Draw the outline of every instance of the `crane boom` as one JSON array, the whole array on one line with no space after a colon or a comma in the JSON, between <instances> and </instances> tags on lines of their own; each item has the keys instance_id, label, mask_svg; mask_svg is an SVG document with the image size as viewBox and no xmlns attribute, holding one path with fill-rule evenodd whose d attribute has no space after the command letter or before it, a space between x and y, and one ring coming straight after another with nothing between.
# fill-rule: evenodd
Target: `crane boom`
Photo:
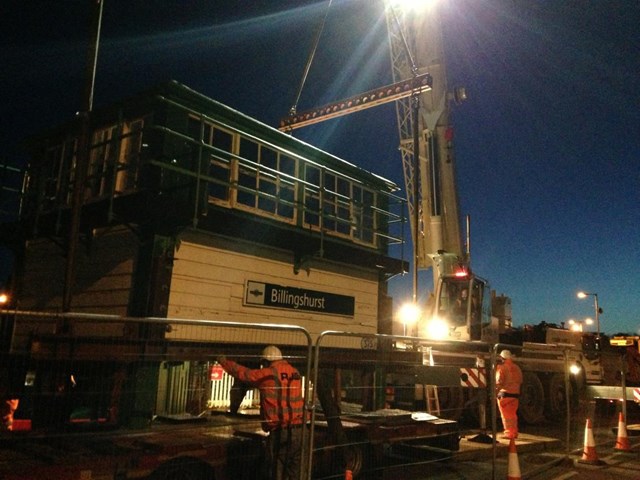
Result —
<instances>
[{"instance_id":1,"label":"crane boom","mask_svg":"<svg viewBox=\"0 0 640 480\"><path fill-rule=\"evenodd\" d=\"M299 113L293 112L281 120L278 129L285 132L390 102L395 100L400 142L400 147L414 248L414 269L433 268L434 286L440 275L448 270L452 262L468 259L468 253L463 250L452 144L452 129L449 123L449 99L441 31L436 15L408 15L388 0L385 7L390 48L393 83L349 98ZM414 150L418 150L418 163L414 156ZM418 100L419 110L412 106Z\"/></svg>"},{"instance_id":2,"label":"crane boom","mask_svg":"<svg viewBox=\"0 0 640 480\"><path fill-rule=\"evenodd\" d=\"M392 84L372 90L313 109L290 115L280 121L279 131L288 131L359 111L429 91L432 85L432 78L430 74L424 73L411 78L397 81Z\"/></svg>"},{"instance_id":3,"label":"crane boom","mask_svg":"<svg viewBox=\"0 0 640 480\"><path fill-rule=\"evenodd\" d=\"M421 94L418 123L419 133L419 173L414 167L414 121L410 98L397 99L396 106L403 168L410 217L413 224L418 219L418 225L412 225L413 238L417 249L416 259L418 268L433 268L434 285L441 272L442 260L438 252L445 251L454 257L463 258L465 254L461 234L452 144L452 131L449 121L449 98L441 33L436 15L409 15L389 4L386 8L386 13L393 78L405 78L413 73L429 72L433 79L433 84L430 90ZM419 209L418 215L414 215L415 208ZM416 190L419 198L413 198ZM418 182L417 190L414 182Z\"/></svg>"}]
</instances>

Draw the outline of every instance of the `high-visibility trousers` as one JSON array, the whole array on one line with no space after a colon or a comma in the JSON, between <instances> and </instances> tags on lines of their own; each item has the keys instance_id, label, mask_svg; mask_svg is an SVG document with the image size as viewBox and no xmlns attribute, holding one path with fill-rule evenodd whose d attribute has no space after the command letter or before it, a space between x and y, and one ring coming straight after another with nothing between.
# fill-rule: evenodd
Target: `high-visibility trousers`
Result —
<instances>
[{"instance_id":1,"label":"high-visibility trousers","mask_svg":"<svg viewBox=\"0 0 640 480\"><path fill-rule=\"evenodd\" d=\"M519 398L504 397L499 399L498 400L498 405L504 429L504 436L508 438L518 438L518 423L517 412L519 404Z\"/></svg>"}]
</instances>

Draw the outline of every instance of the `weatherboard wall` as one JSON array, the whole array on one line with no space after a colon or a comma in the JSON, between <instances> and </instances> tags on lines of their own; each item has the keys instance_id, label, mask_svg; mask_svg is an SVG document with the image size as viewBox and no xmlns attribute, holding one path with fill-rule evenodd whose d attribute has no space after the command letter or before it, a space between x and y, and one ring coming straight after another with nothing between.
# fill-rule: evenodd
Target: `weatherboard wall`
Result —
<instances>
[{"instance_id":1,"label":"weatherboard wall","mask_svg":"<svg viewBox=\"0 0 640 480\"><path fill-rule=\"evenodd\" d=\"M200 232L191 231L181 236L174 255L168 310L168 317L251 323L285 324L301 326L308 330L314 337L326 330L334 330L376 334L378 326L378 273L373 270L360 269L325 261L321 258L308 259L296 275L293 268L291 254L286 251ZM354 315L327 314L295 309L249 305L245 299L248 282L260 282L349 297L354 297ZM254 333L246 329L228 330L201 328L196 332L193 327L178 327L167 334L168 338L198 339L235 342L255 340ZM266 336L261 340L300 343L299 333L286 338L274 335Z\"/></svg>"},{"instance_id":2,"label":"weatherboard wall","mask_svg":"<svg viewBox=\"0 0 640 480\"><path fill-rule=\"evenodd\" d=\"M72 307L72 311L126 315L131 285L131 279L136 251L136 240L134 234L124 227L95 231L89 247L81 248L76 252L76 260L77 270ZM62 293L66 261L63 250L55 243L48 239L40 238L29 242L26 251L24 278L21 286L20 305L22 309L36 310L59 311L62 305Z\"/></svg>"}]
</instances>

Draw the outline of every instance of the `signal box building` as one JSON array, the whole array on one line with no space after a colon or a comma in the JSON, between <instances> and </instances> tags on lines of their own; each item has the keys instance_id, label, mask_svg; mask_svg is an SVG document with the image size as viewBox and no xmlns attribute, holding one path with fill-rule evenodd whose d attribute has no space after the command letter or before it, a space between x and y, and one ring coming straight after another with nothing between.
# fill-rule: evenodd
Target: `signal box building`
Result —
<instances>
[{"instance_id":1,"label":"signal box building","mask_svg":"<svg viewBox=\"0 0 640 480\"><path fill-rule=\"evenodd\" d=\"M155 90L91 114L89 155L83 191L70 311L139 316L174 317L251 322L289 323L303 326L313 333L331 329L389 333L390 314L384 281L407 266L387 255L389 242L402 241L389 225L401 219L402 200L395 195L396 185L214 101L174 81ZM16 294L22 309L61 310L65 283L67 243L73 215L73 186L81 161L77 154L81 135L79 122L65 125L34 140L28 174L28 190L21 217L25 242L22 271Z\"/></svg>"},{"instance_id":2,"label":"signal box building","mask_svg":"<svg viewBox=\"0 0 640 480\"><path fill-rule=\"evenodd\" d=\"M305 328L314 336L326 330L391 334L391 307L385 280L406 270L406 262L389 257L388 248L393 242L402 242L400 225L404 206L393 183L204 96L174 81L134 98L91 113L86 123L78 119L30 140L31 156L19 223L3 226L2 239L18 254L12 292L13 307L23 311L69 311L137 317L161 317L297 325ZM121 324L40 328L38 335L118 338L127 335ZM16 327L12 333L4 329L4 345L17 352L27 348L29 332ZM203 341L252 342L250 335L237 332L233 338L215 338L215 329L202 330ZM180 339L180 327L153 334L169 340Z\"/></svg>"}]
</instances>

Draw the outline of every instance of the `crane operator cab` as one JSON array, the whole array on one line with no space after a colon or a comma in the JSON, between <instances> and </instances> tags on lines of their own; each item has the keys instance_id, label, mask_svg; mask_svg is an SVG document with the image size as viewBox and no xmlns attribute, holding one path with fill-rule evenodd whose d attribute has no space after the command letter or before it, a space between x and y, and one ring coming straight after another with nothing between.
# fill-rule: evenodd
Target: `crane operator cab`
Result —
<instances>
[{"instance_id":1,"label":"crane operator cab","mask_svg":"<svg viewBox=\"0 0 640 480\"><path fill-rule=\"evenodd\" d=\"M465 341L474 340L481 341L483 328L491 324L491 301L489 283L465 270L453 274L441 275L437 286L434 305L431 316L426 317L421 334L428 338L438 340L461 340Z\"/></svg>"}]
</instances>

